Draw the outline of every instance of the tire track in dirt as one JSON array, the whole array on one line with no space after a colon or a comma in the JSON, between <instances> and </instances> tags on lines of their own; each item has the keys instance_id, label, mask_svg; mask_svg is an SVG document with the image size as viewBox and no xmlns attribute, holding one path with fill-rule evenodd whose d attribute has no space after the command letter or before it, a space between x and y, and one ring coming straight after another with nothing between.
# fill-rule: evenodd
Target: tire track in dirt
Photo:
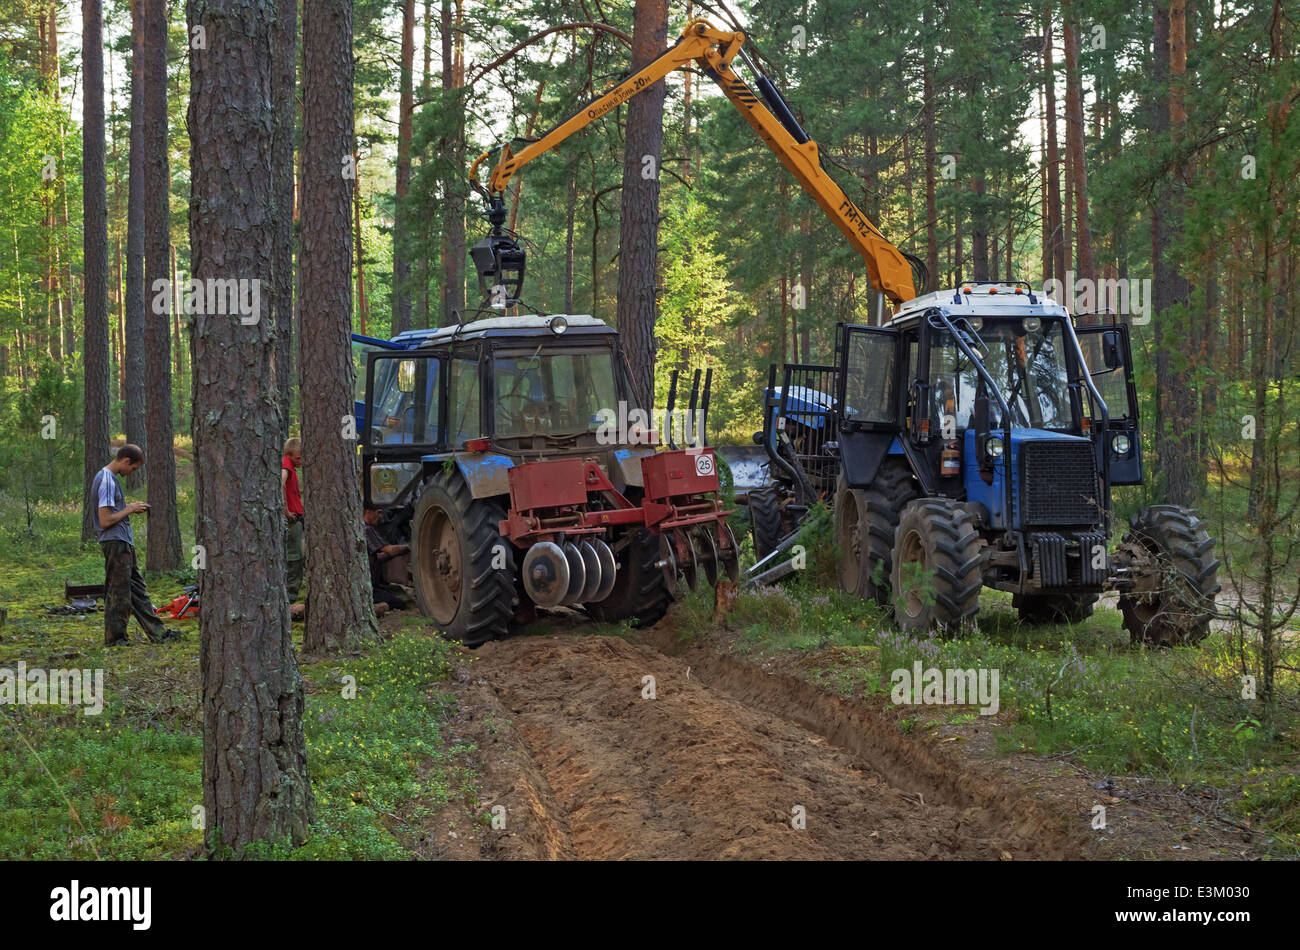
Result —
<instances>
[{"instance_id":1,"label":"tire track in dirt","mask_svg":"<svg viewBox=\"0 0 1300 950\"><path fill-rule=\"evenodd\" d=\"M700 649L684 657L667 656L649 645L600 635L562 634L493 642L476 651L472 675L490 685L501 717L513 720L512 739L530 760L521 767L485 772L483 790L491 796L494 781L511 786L499 796L509 803L514 832L522 842L546 842L535 856L595 859L974 859L1074 857L1079 852L1064 831L1064 817L940 759L868 708L850 706L793 677L773 677L746 663ZM654 676L657 699L642 699L643 676ZM806 828L791 827L796 805L806 812ZM494 701L483 687L476 700L481 707Z\"/></svg>"}]
</instances>

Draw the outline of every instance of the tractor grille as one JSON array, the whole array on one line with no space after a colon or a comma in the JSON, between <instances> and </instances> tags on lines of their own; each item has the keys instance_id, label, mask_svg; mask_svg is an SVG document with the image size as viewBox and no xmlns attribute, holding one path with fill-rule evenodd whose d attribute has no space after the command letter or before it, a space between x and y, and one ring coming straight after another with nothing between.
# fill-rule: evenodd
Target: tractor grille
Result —
<instances>
[{"instance_id":1,"label":"tractor grille","mask_svg":"<svg viewBox=\"0 0 1300 950\"><path fill-rule=\"evenodd\" d=\"M1021 469L1019 483L1019 499L1023 525L1064 525L1099 524L1101 518L1093 443L1087 442L1045 440L1024 442L1021 446Z\"/></svg>"}]
</instances>

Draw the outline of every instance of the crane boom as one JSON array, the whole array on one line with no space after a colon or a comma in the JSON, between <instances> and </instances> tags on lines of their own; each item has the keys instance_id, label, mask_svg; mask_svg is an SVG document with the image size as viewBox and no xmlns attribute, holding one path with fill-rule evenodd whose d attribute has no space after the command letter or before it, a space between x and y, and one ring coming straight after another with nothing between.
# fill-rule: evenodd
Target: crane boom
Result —
<instances>
[{"instance_id":1,"label":"crane boom","mask_svg":"<svg viewBox=\"0 0 1300 950\"><path fill-rule=\"evenodd\" d=\"M800 126L774 84L744 55L744 32L719 30L706 20L696 18L688 23L677 42L659 57L538 138L511 142L478 157L470 168L470 182L501 213L504 192L512 176L526 164L665 77L670 72L696 65L714 81L753 129L841 231L864 260L870 282L896 306L916 297L912 259L892 244L822 167L818 146ZM757 94L731 67L737 54L757 76ZM476 178L479 165L496 154L496 161L486 188Z\"/></svg>"}]
</instances>

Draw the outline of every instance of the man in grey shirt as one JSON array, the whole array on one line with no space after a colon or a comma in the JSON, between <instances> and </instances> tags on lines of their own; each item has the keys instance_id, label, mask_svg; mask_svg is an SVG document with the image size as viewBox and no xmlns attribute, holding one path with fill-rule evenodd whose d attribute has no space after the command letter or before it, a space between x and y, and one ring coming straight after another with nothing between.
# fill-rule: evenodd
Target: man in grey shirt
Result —
<instances>
[{"instance_id":1,"label":"man in grey shirt","mask_svg":"<svg viewBox=\"0 0 1300 950\"><path fill-rule=\"evenodd\" d=\"M97 511L96 532L106 564L105 595L105 643L110 646L129 643L127 632L129 617L133 614L151 642L160 642L180 638L179 631L167 630L156 615L144 581L137 568L130 515L148 511L149 506L142 502L126 503L118 475L131 475L144 464L142 449L128 443L118 450L115 459L97 473L90 489Z\"/></svg>"}]
</instances>

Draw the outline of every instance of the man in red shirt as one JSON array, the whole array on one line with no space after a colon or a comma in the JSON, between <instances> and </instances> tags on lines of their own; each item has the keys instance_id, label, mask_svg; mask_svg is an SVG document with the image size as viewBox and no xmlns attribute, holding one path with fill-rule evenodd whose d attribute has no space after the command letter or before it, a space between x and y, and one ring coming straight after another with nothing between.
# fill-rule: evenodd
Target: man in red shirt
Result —
<instances>
[{"instance_id":1,"label":"man in red shirt","mask_svg":"<svg viewBox=\"0 0 1300 950\"><path fill-rule=\"evenodd\" d=\"M300 491L297 469L302 459L300 437L291 437L284 443L282 460L281 481L285 496L286 528L286 588L291 603L297 599L304 575L303 556L303 506Z\"/></svg>"}]
</instances>

